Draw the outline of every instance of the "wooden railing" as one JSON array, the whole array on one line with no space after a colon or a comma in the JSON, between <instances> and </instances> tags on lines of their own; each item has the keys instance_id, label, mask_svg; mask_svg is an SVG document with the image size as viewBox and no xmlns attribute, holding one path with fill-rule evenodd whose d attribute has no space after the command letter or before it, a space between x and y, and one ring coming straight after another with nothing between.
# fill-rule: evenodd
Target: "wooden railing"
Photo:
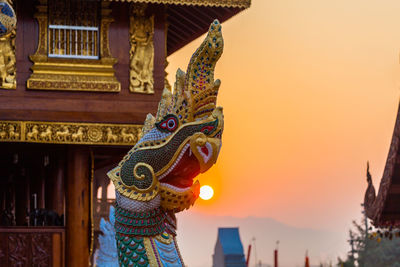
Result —
<instances>
[{"instance_id":1,"label":"wooden railing","mask_svg":"<svg viewBox=\"0 0 400 267\"><path fill-rule=\"evenodd\" d=\"M59 25L49 25L48 34L49 38L48 43L49 47L48 52L48 57L65 58L90 59L99 59L98 51L99 29L98 27L77 26Z\"/></svg>"}]
</instances>

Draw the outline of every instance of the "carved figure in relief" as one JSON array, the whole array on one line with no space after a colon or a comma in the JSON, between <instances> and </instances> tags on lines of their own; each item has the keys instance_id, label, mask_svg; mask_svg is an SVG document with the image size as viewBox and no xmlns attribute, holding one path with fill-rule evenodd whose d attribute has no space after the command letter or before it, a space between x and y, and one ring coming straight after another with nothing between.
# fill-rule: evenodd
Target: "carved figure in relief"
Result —
<instances>
[{"instance_id":1,"label":"carved figure in relief","mask_svg":"<svg viewBox=\"0 0 400 267\"><path fill-rule=\"evenodd\" d=\"M16 88L16 72L15 41L15 31L13 31L7 35L0 38L0 87L7 89Z\"/></svg>"},{"instance_id":2,"label":"carved figure in relief","mask_svg":"<svg viewBox=\"0 0 400 267\"><path fill-rule=\"evenodd\" d=\"M133 134L131 133L127 133L127 129L124 127L123 129L122 127L121 134L121 138L124 143L134 142L135 139Z\"/></svg>"},{"instance_id":3,"label":"carved figure in relief","mask_svg":"<svg viewBox=\"0 0 400 267\"><path fill-rule=\"evenodd\" d=\"M9 125L9 133L8 131L9 137L10 139L15 140L19 139L20 134L17 132L15 132L15 128L14 125Z\"/></svg>"},{"instance_id":4,"label":"carved figure in relief","mask_svg":"<svg viewBox=\"0 0 400 267\"><path fill-rule=\"evenodd\" d=\"M1 130L3 131L0 131L0 139L5 139L7 135L7 132L5 130ZM5 124L0 125L3 126L1 128L5 129Z\"/></svg>"},{"instance_id":5,"label":"carved figure in relief","mask_svg":"<svg viewBox=\"0 0 400 267\"><path fill-rule=\"evenodd\" d=\"M222 108L216 106L220 80L214 80L214 69L223 49L223 42L220 23L216 20L211 25L207 36L201 45L192 56L186 73L180 70L177 71L174 92L164 89L156 116L148 115L142 131L143 135L140 139L115 168L107 173L116 189L115 219L114 224L117 254L101 250L98 254L114 258L115 265L108 265L97 262L98 266L115 266L118 260L120 266L150 266L154 267L169 266L184 266L176 241L176 219L175 214L191 207L198 197L200 184L194 180L198 174L206 172L217 160L220 151L224 120ZM101 248L112 249L113 245L105 246L101 244ZM113 241L112 238L104 238L102 242ZM110 237L111 233L104 233Z\"/></svg>"},{"instance_id":6,"label":"carved figure in relief","mask_svg":"<svg viewBox=\"0 0 400 267\"><path fill-rule=\"evenodd\" d=\"M38 127L39 126L35 125L33 126L31 131L27 133L27 140L37 140L38 138L39 130L38 132Z\"/></svg>"},{"instance_id":7,"label":"carved figure in relief","mask_svg":"<svg viewBox=\"0 0 400 267\"><path fill-rule=\"evenodd\" d=\"M72 134L72 141L77 142L75 141L79 141L82 142L83 140L83 127L79 127L77 131L77 132Z\"/></svg>"},{"instance_id":8,"label":"carved figure in relief","mask_svg":"<svg viewBox=\"0 0 400 267\"><path fill-rule=\"evenodd\" d=\"M154 55L153 35L154 33L154 16L146 17L145 14L146 4L134 4L132 11L132 15L130 19L130 42L131 46L130 53L130 92L151 94L155 92L153 87L154 81L153 77Z\"/></svg>"},{"instance_id":9,"label":"carved figure in relief","mask_svg":"<svg viewBox=\"0 0 400 267\"><path fill-rule=\"evenodd\" d=\"M61 131L57 131L56 134L56 139L59 141L67 141L69 134L70 136L69 130L67 126L61 126L62 130Z\"/></svg>"},{"instance_id":10,"label":"carved figure in relief","mask_svg":"<svg viewBox=\"0 0 400 267\"><path fill-rule=\"evenodd\" d=\"M16 26L16 18L15 13L12 7L12 0L2 0L0 3L0 88L11 89L16 89L15 68L16 61L15 54L15 38L16 34L15 30Z\"/></svg>"},{"instance_id":11,"label":"carved figure in relief","mask_svg":"<svg viewBox=\"0 0 400 267\"><path fill-rule=\"evenodd\" d=\"M112 131L110 127L108 127L107 130L107 143L117 142L118 140L118 136L112 133Z\"/></svg>"},{"instance_id":12,"label":"carved figure in relief","mask_svg":"<svg viewBox=\"0 0 400 267\"><path fill-rule=\"evenodd\" d=\"M50 126L48 126L45 131L40 133L40 140L47 141L51 141L52 139L52 127Z\"/></svg>"}]
</instances>

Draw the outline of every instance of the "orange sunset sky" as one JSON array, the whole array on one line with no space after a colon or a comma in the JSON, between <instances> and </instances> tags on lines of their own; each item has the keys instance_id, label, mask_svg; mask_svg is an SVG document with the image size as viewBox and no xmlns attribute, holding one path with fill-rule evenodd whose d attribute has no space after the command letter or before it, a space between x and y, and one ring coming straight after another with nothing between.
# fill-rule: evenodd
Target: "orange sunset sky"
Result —
<instances>
[{"instance_id":1,"label":"orange sunset sky","mask_svg":"<svg viewBox=\"0 0 400 267\"><path fill-rule=\"evenodd\" d=\"M343 233L343 251L347 250L346 235L352 220L361 218L360 207L366 187L366 161L370 161L374 183L377 189L382 174L390 142L399 100L400 72L399 58L400 44L400 2L396 0L306 0L252 0L252 7L222 24L225 43L224 52L216 68L215 78L221 79L222 83L219 95L218 104L224 107L225 125L222 150L216 165L204 175L200 176L200 184L208 184L215 188L215 196L211 201L198 200L194 208L186 212L191 214L243 217L270 217L291 226L330 230ZM191 55L202 41L202 37L169 57L168 76L172 85L177 67L185 70ZM242 240L247 247L248 240Z\"/></svg>"}]
</instances>

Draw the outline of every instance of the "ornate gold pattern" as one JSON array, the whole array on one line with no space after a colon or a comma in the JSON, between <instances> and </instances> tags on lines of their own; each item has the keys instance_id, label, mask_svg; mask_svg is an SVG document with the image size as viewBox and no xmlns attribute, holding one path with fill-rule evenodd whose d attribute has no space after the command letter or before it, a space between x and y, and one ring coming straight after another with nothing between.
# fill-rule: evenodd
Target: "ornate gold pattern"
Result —
<instances>
[{"instance_id":1,"label":"ornate gold pattern","mask_svg":"<svg viewBox=\"0 0 400 267\"><path fill-rule=\"evenodd\" d=\"M148 17L145 16L146 4L136 4L132 6L132 14L130 18L130 42L131 46L130 53L130 91L137 93L154 94L154 81L153 77L154 61L154 46L153 42L154 28L154 16Z\"/></svg>"},{"instance_id":2,"label":"ornate gold pattern","mask_svg":"<svg viewBox=\"0 0 400 267\"><path fill-rule=\"evenodd\" d=\"M15 45L15 40L16 34L15 30L9 34L0 38L0 84L0 88L5 89L16 89L16 68Z\"/></svg>"},{"instance_id":3,"label":"ornate gold pattern","mask_svg":"<svg viewBox=\"0 0 400 267\"><path fill-rule=\"evenodd\" d=\"M142 125L112 124L84 123L56 122L20 121L0 121L0 142L19 142L42 143L71 144L121 145L132 145L136 143L141 130Z\"/></svg>"},{"instance_id":4,"label":"ornate gold pattern","mask_svg":"<svg viewBox=\"0 0 400 267\"><path fill-rule=\"evenodd\" d=\"M5 121L0 121L0 141L11 141L11 142L15 141L19 141L21 140L21 136L23 136L23 130L24 130L19 122Z\"/></svg>"},{"instance_id":5,"label":"ornate gold pattern","mask_svg":"<svg viewBox=\"0 0 400 267\"><path fill-rule=\"evenodd\" d=\"M198 197L200 192L200 185L199 181L195 181L193 185L188 189L184 191L180 192L174 189L169 187L169 185L165 184L161 184L160 194L161 196L161 206L167 210L171 210L175 212L179 212L190 208L194 203Z\"/></svg>"},{"instance_id":6,"label":"ornate gold pattern","mask_svg":"<svg viewBox=\"0 0 400 267\"><path fill-rule=\"evenodd\" d=\"M110 0L108 1L127 2L148 3L166 4L170 4L194 6L200 6L221 7L227 7L246 8L250 7L251 1L252 0Z\"/></svg>"},{"instance_id":7,"label":"ornate gold pattern","mask_svg":"<svg viewBox=\"0 0 400 267\"><path fill-rule=\"evenodd\" d=\"M120 92L120 84L115 77L88 76L84 76L80 74L76 75L72 74L55 74L55 70L47 69L45 74L38 73L32 75L27 82L28 89L45 90L54 90L77 91L86 91L109 92ZM75 67L65 67L63 71L67 72L72 71ZM50 65L46 65L45 69L46 68L50 68ZM61 66L61 63L57 65Z\"/></svg>"},{"instance_id":8,"label":"ornate gold pattern","mask_svg":"<svg viewBox=\"0 0 400 267\"><path fill-rule=\"evenodd\" d=\"M156 255L156 253L159 259L159 257L158 252L153 250L153 246L151 244L151 238L153 237L144 237L143 240L144 245L146 250L148 261L149 259L149 266L158 267L160 267L157 260Z\"/></svg>"},{"instance_id":9,"label":"ornate gold pattern","mask_svg":"<svg viewBox=\"0 0 400 267\"><path fill-rule=\"evenodd\" d=\"M16 89L16 64L15 47L15 43L16 31L14 22L8 21L9 23L14 24L14 29L4 36L0 37L0 89ZM5 1L10 5L13 6L12 0Z\"/></svg>"},{"instance_id":10,"label":"ornate gold pattern","mask_svg":"<svg viewBox=\"0 0 400 267\"><path fill-rule=\"evenodd\" d=\"M33 72L27 83L27 88L37 90L86 91L109 92L119 92L121 88L120 84L115 76L113 66L118 61L111 56L109 45L109 25L113 20L110 14L109 2L101 2L101 8L100 35L100 60L80 59L70 59L48 58L48 11L47 0L39 0L38 11L35 15L39 25L39 38L37 51L29 58L35 63L31 68Z\"/></svg>"},{"instance_id":11,"label":"ornate gold pattern","mask_svg":"<svg viewBox=\"0 0 400 267\"><path fill-rule=\"evenodd\" d=\"M163 237L162 238L161 234L156 235L154 238L160 242L164 244L171 244L174 239L173 240L173 235L169 234L166 232L162 234L165 236Z\"/></svg>"}]
</instances>

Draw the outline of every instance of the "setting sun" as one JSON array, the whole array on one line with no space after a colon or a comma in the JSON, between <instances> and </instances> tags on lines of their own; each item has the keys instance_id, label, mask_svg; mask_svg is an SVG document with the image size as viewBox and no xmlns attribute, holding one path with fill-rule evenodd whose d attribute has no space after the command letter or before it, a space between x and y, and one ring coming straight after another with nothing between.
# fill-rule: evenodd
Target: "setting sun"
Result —
<instances>
[{"instance_id":1,"label":"setting sun","mask_svg":"<svg viewBox=\"0 0 400 267\"><path fill-rule=\"evenodd\" d=\"M214 193L214 192L213 188L207 185L205 185L200 188L200 198L204 200L208 200L212 198Z\"/></svg>"}]
</instances>

